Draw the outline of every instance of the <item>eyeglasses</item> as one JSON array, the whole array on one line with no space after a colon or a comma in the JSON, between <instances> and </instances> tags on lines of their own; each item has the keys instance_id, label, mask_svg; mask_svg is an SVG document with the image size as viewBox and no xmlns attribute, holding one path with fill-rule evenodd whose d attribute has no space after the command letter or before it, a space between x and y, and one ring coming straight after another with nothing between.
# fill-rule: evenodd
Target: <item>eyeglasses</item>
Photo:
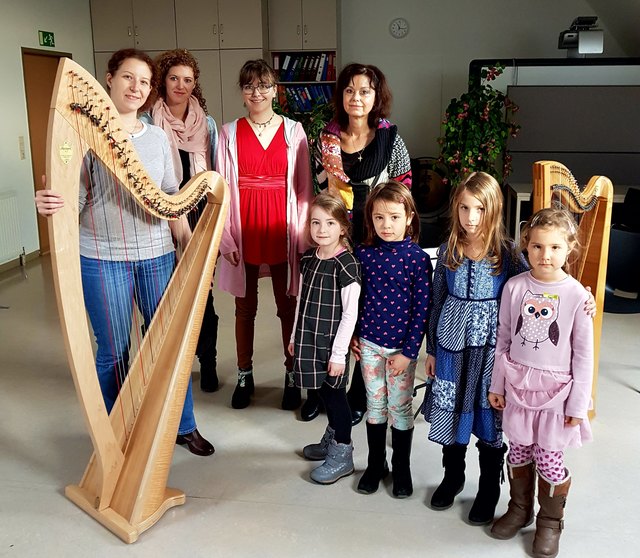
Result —
<instances>
[{"instance_id":1,"label":"eyeglasses","mask_svg":"<svg viewBox=\"0 0 640 558\"><path fill-rule=\"evenodd\" d=\"M374 94L375 90L372 88L364 88L357 90L351 87L344 88L344 95L349 97L353 97L357 94L363 98L367 98Z\"/></svg>"},{"instance_id":2,"label":"eyeglasses","mask_svg":"<svg viewBox=\"0 0 640 558\"><path fill-rule=\"evenodd\" d=\"M251 95L257 90L261 94L266 94L270 92L273 87L273 84L260 83L256 86L249 84L242 86L242 90L243 94L247 95Z\"/></svg>"}]
</instances>

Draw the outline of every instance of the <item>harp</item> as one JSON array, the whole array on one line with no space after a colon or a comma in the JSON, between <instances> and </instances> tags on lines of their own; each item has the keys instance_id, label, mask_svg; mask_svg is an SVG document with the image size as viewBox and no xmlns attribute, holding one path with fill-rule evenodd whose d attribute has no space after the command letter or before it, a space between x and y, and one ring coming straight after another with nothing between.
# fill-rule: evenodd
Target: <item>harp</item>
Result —
<instances>
[{"instance_id":1,"label":"harp","mask_svg":"<svg viewBox=\"0 0 640 558\"><path fill-rule=\"evenodd\" d=\"M613 187L610 179L604 176L593 176L585 187L581 188L567 167L556 161L538 161L533 164L533 212L549 207L561 207L568 210L576 219L581 250L577 259L570 263L570 274L585 286L590 286L596 302L596 316L594 320L594 376L592 397L595 405L595 397L603 313L605 287L613 197Z\"/></svg>"},{"instance_id":2,"label":"harp","mask_svg":"<svg viewBox=\"0 0 640 558\"><path fill-rule=\"evenodd\" d=\"M171 507L185 503L185 493L166 486L180 417L189 380L207 293L210 286L228 204L228 188L223 179L215 172L200 173L176 195L167 195L154 185L142 166L127 134L122 130L116 110L108 96L92 76L71 60L62 59L59 65L50 112L47 145L47 175L49 187L62 193L66 202L63 208L48 219L55 290L65 346L75 386L93 446L93 453L80 483L66 487L65 496L127 543L133 542ZM89 152L107 168L124 195L132 199L151 218L176 219L187 212L206 194L207 204L134 357L111 413L107 414L97 376L89 328L83 300L79 258L78 195L83 160Z\"/></svg>"}]
</instances>

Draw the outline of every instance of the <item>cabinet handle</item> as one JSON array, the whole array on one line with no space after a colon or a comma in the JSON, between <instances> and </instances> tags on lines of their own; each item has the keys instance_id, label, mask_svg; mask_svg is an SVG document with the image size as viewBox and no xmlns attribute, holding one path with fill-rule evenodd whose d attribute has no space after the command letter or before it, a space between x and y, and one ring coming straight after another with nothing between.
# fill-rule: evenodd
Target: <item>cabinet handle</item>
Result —
<instances>
[{"instance_id":1,"label":"cabinet handle","mask_svg":"<svg viewBox=\"0 0 640 558\"><path fill-rule=\"evenodd\" d=\"M301 26L299 25L297 25L297 31L296 31L298 36L300 35L301 31Z\"/></svg>"},{"instance_id":2,"label":"cabinet handle","mask_svg":"<svg viewBox=\"0 0 640 558\"><path fill-rule=\"evenodd\" d=\"M216 35L217 33L217 24L213 24L213 35Z\"/></svg>"},{"instance_id":3,"label":"cabinet handle","mask_svg":"<svg viewBox=\"0 0 640 558\"><path fill-rule=\"evenodd\" d=\"M221 36L223 33L223 24L219 24L219 29Z\"/></svg>"},{"instance_id":4,"label":"cabinet handle","mask_svg":"<svg viewBox=\"0 0 640 558\"><path fill-rule=\"evenodd\" d=\"M134 32L136 37L140 36L139 35L138 30L138 26L136 26L138 25L134 26Z\"/></svg>"},{"instance_id":5,"label":"cabinet handle","mask_svg":"<svg viewBox=\"0 0 640 558\"><path fill-rule=\"evenodd\" d=\"M303 26L304 34L306 36L308 32L307 26L306 24Z\"/></svg>"},{"instance_id":6,"label":"cabinet handle","mask_svg":"<svg viewBox=\"0 0 640 558\"><path fill-rule=\"evenodd\" d=\"M131 26L128 26L127 29L127 33L130 38L132 35L132 30Z\"/></svg>"}]
</instances>

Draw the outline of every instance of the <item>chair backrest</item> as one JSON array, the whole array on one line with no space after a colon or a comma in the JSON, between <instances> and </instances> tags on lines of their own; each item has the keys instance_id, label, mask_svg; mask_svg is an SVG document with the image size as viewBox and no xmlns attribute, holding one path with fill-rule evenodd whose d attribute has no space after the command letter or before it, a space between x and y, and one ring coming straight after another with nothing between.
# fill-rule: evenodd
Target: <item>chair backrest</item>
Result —
<instances>
[{"instance_id":1,"label":"chair backrest","mask_svg":"<svg viewBox=\"0 0 640 558\"><path fill-rule=\"evenodd\" d=\"M610 246L607 270L606 283L608 289L612 290L616 289L632 293L636 293L640 291L640 232L624 230L615 226L610 229Z\"/></svg>"}]
</instances>

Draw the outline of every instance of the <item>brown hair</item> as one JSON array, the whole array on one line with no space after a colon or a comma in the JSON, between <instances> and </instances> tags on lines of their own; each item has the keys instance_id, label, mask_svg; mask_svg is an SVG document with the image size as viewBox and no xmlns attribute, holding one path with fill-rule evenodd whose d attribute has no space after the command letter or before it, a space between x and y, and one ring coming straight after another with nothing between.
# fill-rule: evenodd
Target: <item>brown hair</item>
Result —
<instances>
[{"instance_id":1,"label":"brown hair","mask_svg":"<svg viewBox=\"0 0 640 558\"><path fill-rule=\"evenodd\" d=\"M188 50L182 49L168 50L159 55L155 60L159 76L158 81L158 94L162 99L166 99L166 78L171 68L177 66L186 66L192 69L194 77L194 81L195 85L192 94L198 101L200 105L206 114L208 113L206 102L199 83L200 70L196 59Z\"/></svg>"},{"instance_id":2,"label":"brown hair","mask_svg":"<svg viewBox=\"0 0 640 558\"><path fill-rule=\"evenodd\" d=\"M455 271L462 263L464 259L464 248L467 243L467 235L459 219L459 205L463 194L467 192L477 199L484 207L481 235L482 241L482 249L479 259L487 258L491 263L495 276L502 272L502 252L504 247L508 246L502 213L503 203L503 196L500 185L495 178L485 172L473 172L460 182L454 191L450 207L450 233L447 245L447 252L445 264L448 269Z\"/></svg>"},{"instance_id":3,"label":"brown hair","mask_svg":"<svg viewBox=\"0 0 640 558\"><path fill-rule=\"evenodd\" d=\"M414 201L410 191L404 184L394 180L390 180L379 184L372 190L367 199L364 212L366 236L364 242L365 245L373 245L377 237L372 216L375 201L392 202L402 204L405 209L406 216L411 217L411 221L408 226L404 236L410 236L412 241L417 243L420 235L420 224L419 215Z\"/></svg>"},{"instance_id":4,"label":"brown hair","mask_svg":"<svg viewBox=\"0 0 640 558\"><path fill-rule=\"evenodd\" d=\"M323 210L336 220L344 230L344 234L341 239L344 246L350 251L352 251L351 244L351 234L352 226L346 206L341 198L333 195L325 191L320 193L315 197L310 206L306 229L309 240L312 245L315 245L310 233L311 215L313 208L317 207Z\"/></svg>"},{"instance_id":5,"label":"brown hair","mask_svg":"<svg viewBox=\"0 0 640 558\"><path fill-rule=\"evenodd\" d=\"M240 69L238 84L240 88L251 84L256 78L261 82L275 85L277 81L277 77L275 71L264 59L248 60Z\"/></svg>"},{"instance_id":6,"label":"brown hair","mask_svg":"<svg viewBox=\"0 0 640 558\"><path fill-rule=\"evenodd\" d=\"M392 95L384 75L380 69L372 65L352 63L343 68L338 77L336 85L336 93L333 99L335 109L336 119L342 131L346 130L349 123L349 117L344 108L343 95L346 88L349 87L354 77L358 75L362 75L369 79L371 87L375 92L375 97L374 104L371 111L368 116L368 122L369 128L375 128L379 120L388 117L390 113L392 99Z\"/></svg>"},{"instance_id":7,"label":"brown hair","mask_svg":"<svg viewBox=\"0 0 640 558\"><path fill-rule=\"evenodd\" d=\"M114 53L109 60L107 66L107 73L113 77L116 73L124 61L128 59L136 59L146 63L149 67L151 71L151 89L148 97L144 105L138 109L141 112L148 109L152 104L155 99L157 90L158 78L157 69L152 59L144 52L137 49L129 48L131 49L122 49ZM110 89L107 85L109 91Z\"/></svg>"},{"instance_id":8,"label":"brown hair","mask_svg":"<svg viewBox=\"0 0 640 558\"><path fill-rule=\"evenodd\" d=\"M522 228L520 239L520 249L524 255L528 258L527 247L530 241L531 231L536 228L557 229L563 232L569 249L569 256L573 256L569 262L569 257L562 268L565 272L570 273L571 266L576 260L579 254L580 244L578 236L578 227L571 213L565 209L555 208L544 208L532 215Z\"/></svg>"}]
</instances>

